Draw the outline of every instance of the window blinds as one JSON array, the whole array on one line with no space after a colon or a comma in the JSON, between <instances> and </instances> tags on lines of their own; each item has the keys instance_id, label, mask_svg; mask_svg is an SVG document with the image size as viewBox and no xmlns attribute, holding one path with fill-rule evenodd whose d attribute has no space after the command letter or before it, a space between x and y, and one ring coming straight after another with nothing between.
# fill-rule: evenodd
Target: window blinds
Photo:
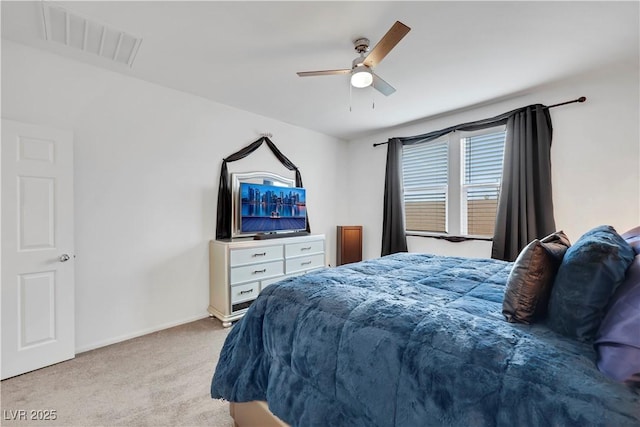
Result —
<instances>
[{"instance_id":1,"label":"window blinds","mask_svg":"<svg viewBox=\"0 0 640 427\"><path fill-rule=\"evenodd\" d=\"M445 139L419 144L403 146L403 175L405 210L406 229L410 231L439 232L447 232L448 153L448 141Z\"/></svg>"},{"instance_id":2,"label":"window blinds","mask_svg":"<svg viewBox=\"0 0 640 427\"><path fill-rule=\"evenodd\" d=\"M466 207L466 230L462 229L464 234L473 235L492 236L494 231L498 199L502 174L504 151L505 131L463 138L464 167L463 172L463 203Z\"/></svg>"}]
</instances>

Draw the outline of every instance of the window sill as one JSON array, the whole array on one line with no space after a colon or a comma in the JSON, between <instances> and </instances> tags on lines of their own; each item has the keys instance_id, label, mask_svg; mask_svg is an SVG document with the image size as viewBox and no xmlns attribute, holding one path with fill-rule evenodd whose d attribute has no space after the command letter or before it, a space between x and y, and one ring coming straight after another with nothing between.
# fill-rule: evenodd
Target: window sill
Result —
<instances>
[{"instance_id":1,"label":"window sill","mask_svg":"<svg viewBox=\"0 0 640 427\"><path fill-rule=\"evenodd\" d=\"M493 241L492 237L482 236L456 236L444 234L428 233L423 233L406 231L408 232L405 232L406 236L417 237L422 237L439 239L444 240L455 243L466 241Z\"/></svg>"}]
</instances>

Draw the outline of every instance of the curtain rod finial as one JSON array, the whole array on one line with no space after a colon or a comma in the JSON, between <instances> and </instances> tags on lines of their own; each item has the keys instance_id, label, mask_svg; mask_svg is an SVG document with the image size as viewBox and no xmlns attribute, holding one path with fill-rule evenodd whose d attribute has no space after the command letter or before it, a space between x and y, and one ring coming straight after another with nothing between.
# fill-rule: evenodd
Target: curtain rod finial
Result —
<instances>
[{"instance_id":1,"label":"curtain rod finial","mask_svg":"<svg viewBox=\"0 0 640 427\"><path fill-rule=\"evenodd\" d=\"M585 102L587 98L583 96L579 98L578 97L578 102L583 103L581 102Z\"/></svg>"}]
</instances>

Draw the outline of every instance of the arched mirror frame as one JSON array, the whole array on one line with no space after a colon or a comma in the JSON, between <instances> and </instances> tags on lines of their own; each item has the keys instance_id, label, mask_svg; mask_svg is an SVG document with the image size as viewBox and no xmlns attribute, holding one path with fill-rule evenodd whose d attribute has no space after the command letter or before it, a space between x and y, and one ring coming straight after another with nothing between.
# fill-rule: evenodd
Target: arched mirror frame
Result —
<instances>
[{"instance_id":1,"label":"arched mirror frame","mask_svg":"<svg viewBox=\"0 0 640 427\"><path fill-rule=\"evenodd\" d=\"M262 171L256 171L258 172L231 173L232 189L232 238L244 238L253 236L254 235L240 233L240 201L239 197L240 185L242 183L267 184L285 187L295 187L295 179L282 176L274 173Z\"/></svg>"}]
</instances>

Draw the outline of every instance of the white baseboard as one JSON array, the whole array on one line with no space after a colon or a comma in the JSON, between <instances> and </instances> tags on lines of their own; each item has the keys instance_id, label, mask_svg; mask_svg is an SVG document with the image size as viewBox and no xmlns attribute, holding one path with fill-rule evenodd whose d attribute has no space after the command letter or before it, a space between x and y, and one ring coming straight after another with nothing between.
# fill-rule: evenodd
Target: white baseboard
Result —
<instances>
[{"instance_id":1,"label":"white baseboard","mask_svg":"<svg viewBox=\"0 0 640 427\"><path fill-rule=\"evenodd\" d=\"M162 330L210 317L207 313L203 315L199 315L177 321L167 323L150 328L141 330L130 334L123 335L76 348L75 353L77 354L92 350L138 337Z\"/></svg>"}]
</instances>

